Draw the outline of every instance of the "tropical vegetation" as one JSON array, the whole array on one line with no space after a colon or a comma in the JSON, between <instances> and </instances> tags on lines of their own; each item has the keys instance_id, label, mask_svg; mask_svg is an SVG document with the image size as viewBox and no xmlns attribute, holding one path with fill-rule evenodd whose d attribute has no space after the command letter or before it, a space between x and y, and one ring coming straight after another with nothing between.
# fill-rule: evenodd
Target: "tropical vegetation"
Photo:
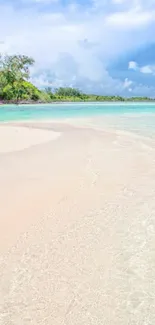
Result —
<instances>
[{"instance_id":1,"label":"tropical vegetation","mask_svg":"<svg viewBox=\"0 0 155 325\"><path fill-rule=\"evenodd\" d=\"M0 55L0 99L1 103L9 103L7 102L16 103L24 103L39 102L47 103L54 102L75 102L86 101L90 102L99 101L99 102L106 101L147 101L154 100L146 97L136 97L126 98L119 96L107 96L91 94L86 94L78 89L70 87L61 87L57 89L53 89L50 87L45 88L47 89L41 90L39 89L30 82L30 69L35 63L33 58L23 55Z\"/></svg>"}]
</instances>

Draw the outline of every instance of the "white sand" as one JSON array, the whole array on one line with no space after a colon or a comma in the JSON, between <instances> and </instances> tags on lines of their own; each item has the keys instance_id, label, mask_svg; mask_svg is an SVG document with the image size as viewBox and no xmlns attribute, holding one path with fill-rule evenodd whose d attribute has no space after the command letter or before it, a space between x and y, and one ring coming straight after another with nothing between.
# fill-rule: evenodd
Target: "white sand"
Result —
<instances>
[{"instance_id":1,"label":"white sand","mask_svg":"<svg viewBox=\"0 0 155 325\"><path fill-rule=\"evenodd\" d=\"M15 126L0 127L3 140L0 157L0 247L1 251L0 260L0 325L96 325L145 325L153 325L155 321L155 255L154 251L155 243L155 154L153 146L144 143L142 139L123 133L93 129L92 126L80 128L64 123L53 123L49 121L43 122L19 123ZM62 135L55 141L48 141L53 139L54 132ZM31 131L31 139L25 141L25 134ZM13 135L16 127L21 138ZM45 132L51 133L51 138L45 138ZM12 138L16 137L16 143ZM38 135L36 139L35 130Z\"/></svg>"},{"instance_id":2,"label":"white sand","mask_svg":"<svg viewBox=\"0 0 155 325\"><path fill-rule=\"evenodd\" d=\"M43 130L35 129L27 127L12 126L4 125L0 125L0 153L3 153L15 151L22 150L29 147L55 139L61 134L47 130Z\"/></svg>"}]
</instances>

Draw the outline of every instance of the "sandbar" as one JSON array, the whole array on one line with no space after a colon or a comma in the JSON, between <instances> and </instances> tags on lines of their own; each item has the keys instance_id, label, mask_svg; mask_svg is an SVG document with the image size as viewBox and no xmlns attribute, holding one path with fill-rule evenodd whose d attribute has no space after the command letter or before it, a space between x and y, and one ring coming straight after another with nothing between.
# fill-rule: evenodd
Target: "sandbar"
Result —
<instances>
[{"instance_id":1,"label":"sandbar","mask_svg":"<svg viewBox=\"0 0 155 325\"><path fill-rule=\"evenodd\" d=\"M7 325L15 324L30 325L98 325L155 324L155 282L154 278L155 260L154 256L155 234L155 154L153 146L142 139L115 130L98 127L86 119L83 123L75 121L56 122L48 121L35 121L12 123L0 126L0 265L0 324Z\"/></svg>"}]
</instances>

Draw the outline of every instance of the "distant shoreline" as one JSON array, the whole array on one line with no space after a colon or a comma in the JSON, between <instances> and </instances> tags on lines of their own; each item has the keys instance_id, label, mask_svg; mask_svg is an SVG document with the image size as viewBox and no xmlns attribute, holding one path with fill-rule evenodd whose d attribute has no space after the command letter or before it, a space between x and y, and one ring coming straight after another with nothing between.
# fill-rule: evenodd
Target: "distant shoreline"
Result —
<instances>
[{"instance_id":1,"label":"distant shoreline","mask_svg":"<svg viewBox=\"0 0 155 325\"><path fill-rule=\"evenodd\" d=\"M99 104L106 103L155 103L155 99L143 100L134 100L127 99L123 100L119 100L113 101L115 100L103 101L60 101L42 102L38 102L34 101L24 102L23 101L16 103L12 101L2 102L1 100L0 105L0 106L17 105L15 106L28 105L47 105L64 104L76 104L95 103Z\"/></svg>"}]
</instances>

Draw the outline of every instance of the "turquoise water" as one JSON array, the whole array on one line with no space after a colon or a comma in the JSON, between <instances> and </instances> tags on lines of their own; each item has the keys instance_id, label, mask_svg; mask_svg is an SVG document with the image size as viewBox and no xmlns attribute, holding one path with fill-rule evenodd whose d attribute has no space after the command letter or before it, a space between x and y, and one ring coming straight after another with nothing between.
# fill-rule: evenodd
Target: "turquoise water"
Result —
<instances>
[{"instance_id":1,"label":"turquoise water","mask_svg":"<svg viewBox=\"0 0 155 325\"><path fill-rule=\"evenodd\" d=\"M129 103L131 104L125 103L82 103L65 103L67 104L37 105L19 105L21 106L12 105L0 106L0 121L24 120L31 119L59 118L86 117L91 116L108 115L141 114L155 114L155 103Z\"/></svg>"},{"instance_id":2,"label":"turquoise water","mask_svg":"<svg viewBox=\"0 0 155 325\"><path fill-rule=\"evenodd\" d=\"M155 136L155 103L68 103L64 104L51 104L41 105L18 105L20 106L12 105L0 106L0 122L12 121L40 119L62 119L66 118L87 117L97 117L100 126L104 126L116 127L122 130L133 131L140 134L152 136Z\"/></svg>"}]
</instances>

